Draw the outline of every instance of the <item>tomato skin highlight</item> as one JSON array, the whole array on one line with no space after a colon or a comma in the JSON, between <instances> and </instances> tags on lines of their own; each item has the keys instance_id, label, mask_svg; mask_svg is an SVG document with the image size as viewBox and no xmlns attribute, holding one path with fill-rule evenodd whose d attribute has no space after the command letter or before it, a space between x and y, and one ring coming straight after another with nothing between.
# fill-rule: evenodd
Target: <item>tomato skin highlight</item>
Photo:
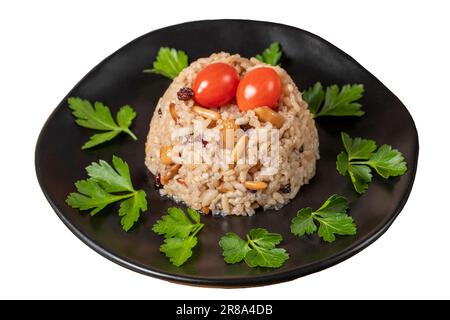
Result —
<instances>
[{"instance_id":1,"label":"tomato skin highlight","mask_svg":"<svg viewBox=\"0 0 450 320\"><path fill-rule=\"evenodd\" d=\"M243 111L251 110L258 107L262 107L266 106L271 108L276 109L278 101L281 95L281 80L277 73L271 68L265 67L261 67L252 70L246 73L241 80L237 89L236 96L238 106Z\"/></svg>"},{"instance_id":2,"label":"tomato skin highlight","mask_svg":"<svg viewBox=\"0 0 450 320\"><path fill-rule=\"evenodd\" d=\"M214 63L209 65L200 71L196 76L193 84L194 98L197 103L202 106L211 108L223 106L231 101L235 96L239 81L239 76L236 70L231 66L227 64L218 62L220 63Z\"/></svg>"}]
</instances>

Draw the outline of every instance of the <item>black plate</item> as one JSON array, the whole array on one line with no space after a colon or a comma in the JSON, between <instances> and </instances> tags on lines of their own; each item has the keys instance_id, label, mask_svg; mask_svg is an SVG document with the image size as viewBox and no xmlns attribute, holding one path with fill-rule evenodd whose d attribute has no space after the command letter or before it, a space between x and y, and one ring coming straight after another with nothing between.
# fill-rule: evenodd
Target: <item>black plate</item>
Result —
<instances>
[{"instance_id":1,"label":"black plate","mask_svg":"<svg viewBox=\"0 0 450 320\"><path fill-rule=\"evenodd\" d=\"M412 188L418 157L418 136L413 120L402 102L370 73L349 56L326 41L310 33L293 27L265 22L233 20L191 22L173 26L151 32L131 42L104 60L83 78L59 105L46 122L37 143L35 158L37 175L44 194L60 218L74 234L96 251L114 262L141 273L169 280L193 284L216 286L243 286L267 284L288 280L324 269L348 258L369 245L384 233L402 209ZM258 212L255 216L218 218L207 216L202 218L206 225L200 234L200 241L191 259L181 267L175 267L158 251L163 239L151 231L151 227L174 202L159 196L153 187L153 178L144 167L144 144L153 112L159 98L171 82L161 76L141 73L143 69L150 67L160 46L169 46L185 50L192 61L222 50L248 57L254 56L275 40L282 44L284 55L282 65L290 74L301 90L317 81L328 84L364 83L366 92L362 101L366 114L361 118L320 118L317 122L320 139L320 155L316 176L309 185L304 187L296 198L279 212ZM86 177L84 168L92 162L101 159L110 161L113 154L121 156L130 166L136 188L144 188L148 195L149 209L137 226L127 233L121 230L115 205L94 217L66 206L65 197L74 190L73 182ZM409 169L404 176L386 181L376 177L365 194L358 197L347 178L339 175L335 168L336 155L342 150L340 131L346 131L351 135L375 139L379 144L386 143L398 148L405 156ZM79 149L93 132L76 125L66 102L68 96L77 96L106 103L114 113L124 104L130 104L139 113L132 128L139 138L137 143L125 135L106 145L87 151ZM284 267L274 270L248 268L245 264L229 265L224 263L218 243L220 237L229 230L242 235L253 227L263 227L283 235L282 245L291 255ZM350 212L359 227L357 236L341 236L332 244L323 243L317 236L301 239L294 237L289 230L290 221L301 207L309 206L316 208L329 196L335 193L346 196L351 200Z\"/></svg>"}]
</instances>

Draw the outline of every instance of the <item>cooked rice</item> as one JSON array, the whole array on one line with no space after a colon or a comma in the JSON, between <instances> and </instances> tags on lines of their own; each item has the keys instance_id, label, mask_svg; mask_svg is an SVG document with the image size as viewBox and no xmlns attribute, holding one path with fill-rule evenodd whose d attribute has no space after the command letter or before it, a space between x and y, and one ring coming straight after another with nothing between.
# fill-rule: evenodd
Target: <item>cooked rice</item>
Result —
<instances>
[{"instance_id":1,"label":"cooked rice","mask_svg":"<svg viewBox=\"0 0 450 320\"><path fill-rule=\"evenodd\" d=\"M313 118L296 85L284 69L267 65L254 58L248 59L222 52L197 60L179 74L159 101L150 124L150 129L147 139L145 164L154 175L162 175L172 166L161 163L160 148L169 145L177 145L181 147L188 142L196 141L192 134L194 130L194 120L198 121L206 128L211 121L193 113L191 109L194 104L194 100L182 101L177 98L177 91L183 87L191 87L196 74L205 67L214 62L222 62L233 66L241 76L248 71L261 66L273 68L282 79L282 93L277 110L286 120L279 132L279 165L278 170L271 165L269 159L260 159L260 165L238 164L231 166L217 162L194 164L183 164L176 175L160 191L161 196L170 196L177 201L182 201L196 210L208 208L215 214L230 215L253 215L258 207L265 209L279 209L296 196L301 186L308 183L315 173L316 161L319 157L318 146L319 146L317 130ZM234 119L236 124L241 125L248 124L254 128L271 128L272 124L268 122L260 122L252 110L244 112L239 110L234 99L231 104L215 110L221 114L221 119L216 121L216 129L222 129L224 119ZM253 192L243 185L245 180L256 181L264 181L269 185L266 189ZM173 140L171 134L176 128L186 128L186 141ZM176 124L169 111L169 104L174 102L176 112L180 117ZM207 147L218 153L222 147L217 143L210 142ZM228 191L220 192L217 188L221 185ZM290 184L290 192L281 189Z\"/></svg>"}]
</instances>

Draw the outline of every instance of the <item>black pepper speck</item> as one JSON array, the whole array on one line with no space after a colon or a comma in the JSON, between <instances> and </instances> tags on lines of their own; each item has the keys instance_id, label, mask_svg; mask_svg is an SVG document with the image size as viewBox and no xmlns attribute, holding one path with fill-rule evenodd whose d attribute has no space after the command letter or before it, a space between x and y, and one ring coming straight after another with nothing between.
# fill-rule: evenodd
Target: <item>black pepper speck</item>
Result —
<instances>
[{"instance_id":1,"label":"black pepper speck","mask_svg":"<svg viewBox=\"0 0 450 320\"><path fill-rule=\"evenodd\" d=\"M291 186L289 182L288 184L281 186L280 191L284 193L290 193L291 191Z\"/></svg>"}]
</instances>

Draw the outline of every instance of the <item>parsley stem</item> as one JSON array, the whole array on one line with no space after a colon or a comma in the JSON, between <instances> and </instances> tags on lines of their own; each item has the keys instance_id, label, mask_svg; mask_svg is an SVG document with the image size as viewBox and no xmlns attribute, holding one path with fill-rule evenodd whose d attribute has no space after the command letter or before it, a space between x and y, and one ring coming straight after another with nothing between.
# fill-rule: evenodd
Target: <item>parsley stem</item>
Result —
<instances>
[{"instance_id":1,"label":"parsley stem","mask_svg":"<svg viewBox=\"0 0 450 320\"><path fill-rule=\"evenodd\" d=\"M249 236L248 233L246 236L248 241L247 242L251 247L257 250L258 249L256 245Z\"/></svg>"},{"instance_id":2,"label":"parsley stem","mask_svg":"<svg viewBox=\"0 0 450 320\"><path fill-rule=\"evenodd\" d=\"M204 224L200 223L199 225L198 223L194 229L194 231L191 236L192 237L194 237L204 226Z\"/></svg>"},{"instance_id":3,"label":"parsley stem","mask_svg":"<svg viewBox=\"0 0 450 320\"><path fill-rule=\"evenodd\" d=\"M127 194L121 195L117 195L113 198L114 200L114 202L124 199L129 198L135 196L137 192L136 191L132 191L134 192L131 192Z\"/></svg>"},{"instance_id":4,"label":"parsley stem","mask_svg":"<svg viewBox=\"0 0 450 320\"><path fill-rule=\"evenodd\" d=\"M369 161L350 161L352 160L348 161L351 163L349 164L361 165L365 165L369 164Z\"/></svg>"},{"instance_id":5,"label":"parsley stem","mask_svg":"<svg viewBox=\"0 0 450 320\"><path fill-rule=\"evenodd\" d=\"M255 243L249 236L248 233L246 236L248 240L248 242L247 242L252 248L258 252L262 252L261 251L260 247L256 244Z\"/></svg>"},{"instance_id":6,"label":"parsley stem","mask_svg":"<svg viewBox=\"0 0 450 320\"><path fill-rule=\"evenodd\" d=\"M134 133L130 130L128 129L123 129L121 130L131 136L133 140L138 140L138 139Z\"/></svg>"}]
</instances>

